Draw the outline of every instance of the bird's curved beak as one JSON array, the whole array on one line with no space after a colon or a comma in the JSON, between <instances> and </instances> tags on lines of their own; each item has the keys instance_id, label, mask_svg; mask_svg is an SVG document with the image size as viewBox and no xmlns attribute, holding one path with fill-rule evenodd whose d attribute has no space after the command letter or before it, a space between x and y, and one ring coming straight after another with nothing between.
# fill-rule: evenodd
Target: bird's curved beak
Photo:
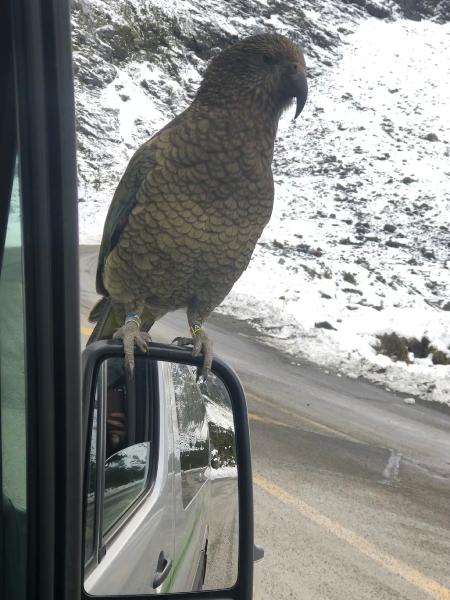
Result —
<instances>
[{"instance_id":1,"label":"bird's curved beak","mask_svg":"<svg viewBox=\"0 0 450 600\"><path fill-rule=\"evenodd\" d=\"M295 65L295 72L291 72L283 81L282 92L285 98L296 98L297 102L294 119L296 119L303 109L307 100L308 90L308 85L305 73Z\"/></svg>"},{"instance_id":2,"label":"bird's curved beak","mask_svg":"<svg viewBox=\"0 0 450 600\"><path fill-rule=\"evenodd\" d=\"M297 102L294 118L294 121L302 111L305 105L307 99L308 93L308 85L306 75L301 71L293 75L290 76L290 83L292 91L292 96L296 98Z\"/></svg>"}]
</instances>

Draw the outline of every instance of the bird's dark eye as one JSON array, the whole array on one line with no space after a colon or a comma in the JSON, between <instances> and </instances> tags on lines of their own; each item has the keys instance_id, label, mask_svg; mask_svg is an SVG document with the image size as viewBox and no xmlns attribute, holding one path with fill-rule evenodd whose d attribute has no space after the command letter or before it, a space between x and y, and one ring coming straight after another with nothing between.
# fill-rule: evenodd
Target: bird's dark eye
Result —
<instances>
[{"instance_id":1,"label":"bird's dark eye","mask_svg":"<svg viewBox=\"0 0 450 600\"><path fill-rule=\"evenodd\" d=\"M274 63L274 58L271 56L267 54L263 54L262 57L264 63L270 65Z\"/></svg>"}]
</instances>

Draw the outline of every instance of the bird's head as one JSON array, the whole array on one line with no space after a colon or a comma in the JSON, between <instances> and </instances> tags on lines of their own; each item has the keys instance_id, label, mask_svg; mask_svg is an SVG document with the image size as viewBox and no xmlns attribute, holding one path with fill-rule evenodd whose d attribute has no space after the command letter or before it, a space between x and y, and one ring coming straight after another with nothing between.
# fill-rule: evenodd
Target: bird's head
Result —
<instances>
[{"instance_id":1,"label":"bird's head","mask_svg":"<svg viewBox=\"0 0 450 600\"><path fill-rule=\"evenodd\" d=\"M305 72L305 62L302 50L286 37L278 34L260 34L246 38L224 50L213 59L208 66L197 96L200 100L213 105L228 105L246 107L263 114L272 114L277 118L295 97L297 103L294 119L300 114L306 103L308 88Z\"/></svg>"}]
</instances>

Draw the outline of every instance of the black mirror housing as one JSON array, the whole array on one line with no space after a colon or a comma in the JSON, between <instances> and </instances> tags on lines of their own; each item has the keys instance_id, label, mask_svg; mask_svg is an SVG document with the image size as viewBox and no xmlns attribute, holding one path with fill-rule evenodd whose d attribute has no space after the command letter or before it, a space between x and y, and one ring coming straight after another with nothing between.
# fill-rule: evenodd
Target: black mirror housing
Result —
<instances>
[{"instance_id":1,"label":"black mirror housing","mask_svg":"<svg viewBox=\"0 0 450 600\"><path fill-rule=\"evenodd\" d=\"M234 420L238 487L239 531L237 577L235 585L229 589L164 594L164 598L189 598L193 600L206 598L226 600L251 600L253 586L254 536L253 494L250 444L247 407L244 391L236 373L221 359L215 357L211 371L220 378L227 389L231 402ZM89 430L95 393L95 383L100 365L105 359L124 357L123 346L120 341L106 340L89 344L82 354L83 428L83 438L85 453L85 469L84 484L85 492L88 488ZM146 357L150 360L197 366L202 366L202 357L193 357L190 351L176 346L151 343L147 353L136 350L136 357ZM124 600L125 598L154 599L154 595L108 595L109 600ZM88 594L82 585L82 598L86 599L95 597ZM86 516L86 493L84 494L85 504L82 510Z\"/></svg>"}]
</instances>

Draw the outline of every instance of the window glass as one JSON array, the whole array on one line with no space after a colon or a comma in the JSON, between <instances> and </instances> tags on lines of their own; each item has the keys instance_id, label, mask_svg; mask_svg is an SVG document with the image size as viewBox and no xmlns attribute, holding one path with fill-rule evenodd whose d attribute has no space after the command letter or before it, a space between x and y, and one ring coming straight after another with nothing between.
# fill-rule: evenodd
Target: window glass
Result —
<instances>
[{"instance_id":1,"label":"window glass","mask_svg":"<svg viewBox=\"0 0 450 600\"><path fill-rule=\"evenodd\" d=\"M194 497L205 482L205 472L209 464L209 435L205 404L196 381L196 369L185 365L170 364L173 379L179 436L178 440L182 481L182 488L183 506L186 507Z\"/></svg>"},{"instance_id":2,"label":"window glass","mask_svg":"<svg viewBox=\"0 0 450 600\"><path fill-rule=\"evenodd\" d=\"M26 566L25 560L26 516L27 497L26 492L26 424L24 315L23 268L21 230L21 208L18 171L16 166L16 171L11 199L5 247L0 276L0 360L1 442L1 477L3 516L4 547L8 550L2 554L1 569L5 575L3 592L5 598L21 598L25 596Z\"/></svg>"},{"instance_id":3,"label":"window glass","mask_svg":"<svg viewBox=\"0 0 450 600\"><path fill-rule=\"evenodd\" d=\"M150 442L143 442L125 448L108 458L105 465L105 484L104 501L103 532L106 533L125 511L130 507L146 488L147 476L147 468L149 463L150 449Z\"/></svg>"}]
</instances>

